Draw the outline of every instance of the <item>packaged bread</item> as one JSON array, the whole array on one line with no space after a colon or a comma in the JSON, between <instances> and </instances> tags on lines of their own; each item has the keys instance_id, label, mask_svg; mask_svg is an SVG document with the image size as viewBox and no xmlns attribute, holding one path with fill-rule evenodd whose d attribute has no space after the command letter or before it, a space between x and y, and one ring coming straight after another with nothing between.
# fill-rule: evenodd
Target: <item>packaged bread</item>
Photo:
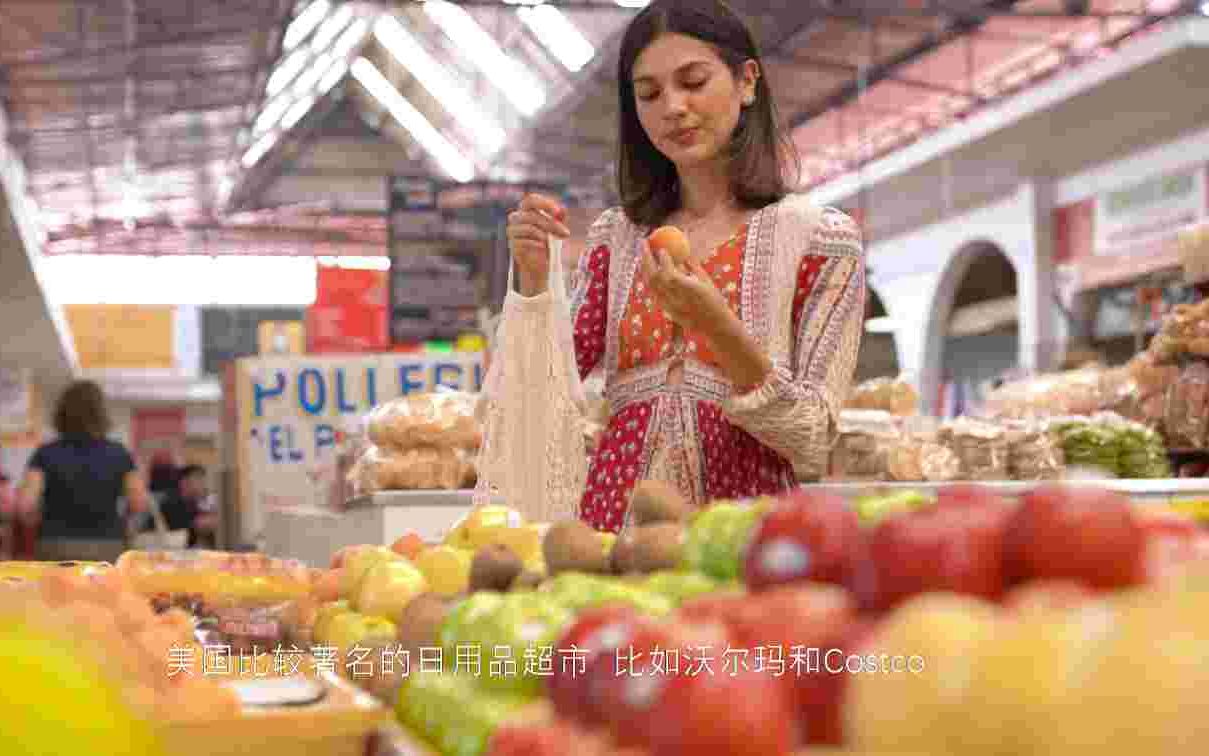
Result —
<instances>
[{"instance_id":1,"label":"packaged bread","mask_svg":"<svg viewBox=\"0 0 1209 756\"><path fill-rule=\"evenodd\" d=\"M901 434L893 416L889 412L865 410L843 410L840 415L835 443L831 455L831 477L841 480L868 481L873 480L885 480L889 475L889 452L901 438Z\"/></svg>"},{"instance_id":2,"label":"packaged bread","mask_svg":"<svg viewBox=\"0 0 1209 756\"><path fill-rule=\"evenodd\" d=\"M1007 427L1009 476L1012 480L1023 481L1032 481L1055 480L1062 477L1065 469L1064 456L1060 442L1041 424L1037 423L1021 423Z\"/></svg>"},{"instance_id":3,"label":"packaged bread","mask_svg":"<svg viewBox=\"0 0 1209 756\"><path fill-rule=\"evenodd\" d=\"M1001 426L988 422L966 417L962 417L944 424L940 433L940 441L953 452L961 462L962 478L973 481L988 481L1005 480L1009 479L1008 456L1008 441L1005 430Z\"/></svg>"},{"instance_id":4,"label":"packaged bread","mask_svg":"<svg viewBox=\"0 0 1209 756\"><path fill-rule=\"evenodd\" d=\"M1181 371L1179 379L1172 384L1167 391L1163 426L1169 447L1184 449L1204 449L1209 443L1209 363L1195 361L1190 363Z\"/></svg>"},{"instance_id":5,"label":"packaged bread","mask_svg":"<svg viewBox=\"0 0 1209 756\"><path fill-rule=\"evenodd\" d=\"M474 450L481 445L481 428L475 416L476 397L472 394L455 391L439 391L405 396L381 404L372 411L368 419L368 434L371 442L384 450L404 452L421 447L438 447Z\"/></svg>"},{"instance_id":6,"label":"packaged bread","mask_svg":"<svg viewBox=\"0 0 1209 756\"><path fill-rule=\"evenodd\" d=\"M366 495L383 491L402 490L453 490L472 487L475 479L474 455L465 449L441 447L417 447L404 451L385 450L377 446L370 446L349 472L349 481L357 495Z\"/></svg>"},{"instance_id":7,"label":"packaged bread","mask_svg":"<svg viewBox=\"0 0 1209 756\"><path fill-rule=\"evenodd\" d=\"M883 377L866 381L854 387L845 405L846 409L884 411L896 416L904 417L916 415L919 409L919 397L914 387L903 378L887 378Z\"/></svg>"}]
</instances>

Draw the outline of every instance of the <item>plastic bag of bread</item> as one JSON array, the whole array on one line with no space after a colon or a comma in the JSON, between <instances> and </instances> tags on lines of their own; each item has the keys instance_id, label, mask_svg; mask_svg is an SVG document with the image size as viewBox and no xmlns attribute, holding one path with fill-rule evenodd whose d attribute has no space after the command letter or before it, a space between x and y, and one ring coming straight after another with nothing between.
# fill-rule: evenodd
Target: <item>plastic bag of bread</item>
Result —
<instances>
[{"instance_id":1,"label":"plastic bag of bread","mask_svg":"<svg viewBox=\"0 0 1209 756\"><path fill-rule=\"evenodd\" d=\"M887 378L883 377L865 381L854 388L845 404L847 409L884 411L897 416L903 417L917 415L919 407L919 397L914 387L903 378Z\"/></svg>"},{"instance_id":2,"label":"plastic bag of bread","mask_svg":"<svg viewBox=\"0 0 1209 756\"><path fill-rule=\"evenodd\" d=\"M1055 480L1062 477L1065 469L1064 456L1060 443L1042 425L1034 423L1022 423L1007 428L1007 436L1009 449L1008 466L1011 479L1021 481Z\"/></svg>"},{"instance_id":3,"label":"plastic bag of bread","mask_svg":"<svg viewBox=\"0 0 1209 756\"><path fill-rule=\"evenodd\" d=\"M976 481L1008 480L1008 439L1002 426L966 417L962 417L943 425L939 440L957 456L961 463L962 477L967 480Z\"/></svg>"},{"instance_id":4,"label":"plastic bag of bread","mask_svg":"<svg viewBox=\"0 0 1209 756\"><path fill-rule=\"evenodd\" d=\"M1184 449L1204 449L1209 441L1209 363L1197 361L1188 364L1181 372L1179 379L1169 387L1166 397L1163 427L1167 436L1167 442L1170 447Z\"/></svg>"},{"instance_id":5,"label":"plastic bag of bread","mask_svg":"<svg viewBox=\"0 0 1209 756\"><path fill-rule=\"evenodd\" d=\"M479 423L475 416L476 395L457 391L437 391L405 396L381 404L370 413L368 420L368 434L371 441L383 449L404 452L420 447L438 447L475 450L481 445L481 432Z\"/></svg>"},{"instance_id":6,"label":"plastic bag of bread","mask_svg":"<svg viewBox=\"0 0 1209 756\"><path fill-rule=\"evenodd\" d=\"M889 452L901 439L901 434L894 417L886 411L850 410L841 411L836 437L831 456L831 477L840 480L885 480L889 475Z\"/></svg>"},{"instance_id":7,"label":"plastic bag of bread","mask_svg":"<svg viewBox=\"0 0 1209 756\"><path fill-rule=\"evenodd\" d=\"M402 490L455 490L472 486L476 477L472 454L463 449L432 447L419 447L401 452L386 450L371 445L349 472L349 481L357 495L366 495L383 491Z\"/></svg>"}]
</instances>

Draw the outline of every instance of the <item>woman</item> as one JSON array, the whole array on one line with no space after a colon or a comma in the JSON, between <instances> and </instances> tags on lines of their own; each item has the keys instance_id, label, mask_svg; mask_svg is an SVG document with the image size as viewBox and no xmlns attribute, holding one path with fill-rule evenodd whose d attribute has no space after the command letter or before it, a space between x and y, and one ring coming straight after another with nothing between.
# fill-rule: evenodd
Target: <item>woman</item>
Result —
<instances>
[{"instance_id":1,"label":"woman","mask_svg":"<svg viewBox=\"0 0 1209 756\"><path fill-rule=\"evenodd\" d=\"M620 142L618 176L622 207L606 211L592 226L573 281L572 310L577 365L582 378L601 370L612 415L590 465L579 516L597 529L618 531L625 525L630 491L637 480L653 478L672 482L697 506L713 499L764 495L824 475L837 415L850 385L863 326L866 269L855 224L840 211L816 209L802 196L791 195L787 166L793 150L782 132L752 33L720 0L655 0L634 18L623 37L619 65ZM548 237L568 237L565 209L551 198L530 194L509 217L507 232L524 298L544 292L548 268ZM689 238L693 260L683 267L645 241L661 225L677 225Z\"/></svg>"},{"instance_id":2,"label":"woman","mask_svg":"<svg viewBox=\"0 0 1209 756\"><path fill-rule=\"evenodd\" d=\"M125 546L126 526L118 506L119 499L125 496L132 514L147 511L149 495L129 453L122 445L105 438L111 427L102 392L94 382L80 381L69 386L60 397L53 417L58 439L39 448L31 459L20 488L18 507L21 516L28 524L40 526L37 558L44 560L112 561L120 555Z\"/></svg>"}]
</instances>

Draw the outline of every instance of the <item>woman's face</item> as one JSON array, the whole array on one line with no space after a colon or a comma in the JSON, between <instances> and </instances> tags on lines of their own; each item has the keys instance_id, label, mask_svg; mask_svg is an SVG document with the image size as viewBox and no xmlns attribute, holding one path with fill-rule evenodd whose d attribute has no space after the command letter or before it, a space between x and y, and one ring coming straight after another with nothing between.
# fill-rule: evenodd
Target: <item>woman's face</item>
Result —
<instances>
[{"instance_id":1,"label":"woman's face","mask_svg":"<svg viewBox=\"0 0 1209 756\"><path fill-rule=\"evenodd\" d=\"M747 61L738 78L709 44L690 36L668 33L659 36L638 55L633 70L633 85L636 108L640 123L656 148L681 169L720 159L724 155L738 122L744 101L754 97L758 69L755 61Z\"/></svg>"}]
</instances>

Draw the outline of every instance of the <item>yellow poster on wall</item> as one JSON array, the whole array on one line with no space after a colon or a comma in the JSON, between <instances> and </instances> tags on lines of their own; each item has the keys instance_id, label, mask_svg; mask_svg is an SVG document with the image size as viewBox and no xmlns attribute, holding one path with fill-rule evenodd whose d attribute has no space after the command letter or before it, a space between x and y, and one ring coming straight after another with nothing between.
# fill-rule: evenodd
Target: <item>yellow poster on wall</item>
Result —
<instances>
[{"instance_id":1,"label":"yellow poster on wall","mask_svg":"<svg viewBox=\"0 0 1209 756\"><path fill-rule=\"evenodd\" d=\"M65 311L75 342L81 367L85 369L172 369L175 365L175 308L170 306L98 305L67 305Z\"/></svg>"}]
</instances>

